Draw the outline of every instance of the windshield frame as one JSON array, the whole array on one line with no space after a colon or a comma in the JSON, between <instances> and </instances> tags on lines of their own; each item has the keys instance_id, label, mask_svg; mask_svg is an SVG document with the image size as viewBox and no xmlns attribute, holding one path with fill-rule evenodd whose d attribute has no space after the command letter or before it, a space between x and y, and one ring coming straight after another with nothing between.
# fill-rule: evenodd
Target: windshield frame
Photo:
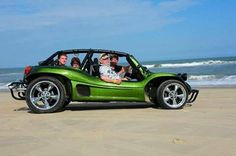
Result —
<instances>
[{"instance_id":1,"label":"windshield frame","mask_svg":"<svg viewBox=\"0 0 236 156\"><path fill-rule=\"evenodd\" d=\"M137 69L139 70L144 77L148 77L146 76L150 75L151 72L145 67L140 63L139 62L133 55L131 55L129 56L132 61Z\"/></svg>"}]
</instances>

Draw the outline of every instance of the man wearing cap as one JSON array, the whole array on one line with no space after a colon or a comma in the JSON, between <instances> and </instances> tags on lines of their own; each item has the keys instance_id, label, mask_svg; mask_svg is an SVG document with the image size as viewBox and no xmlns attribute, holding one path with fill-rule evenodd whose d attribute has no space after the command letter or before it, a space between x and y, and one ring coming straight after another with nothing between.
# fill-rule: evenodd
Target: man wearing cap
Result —
<instances>
[{"instance_id":1,"label":"man wearing cap","mask_svg":"<svg viewBox=\"0 0 236 156\"><path fill-rule=\"evenodd\" d=\"M126 78L122 78L111 68L110 63L110 59L108 55L109 54L104 53L103 52L100 56L99 60L101 65L99 69L100 75L100 77L103 81L107 82L116 83L114 84L119 84L123 81L121 80L127 80Z\"/></svg>"}]
</instances>

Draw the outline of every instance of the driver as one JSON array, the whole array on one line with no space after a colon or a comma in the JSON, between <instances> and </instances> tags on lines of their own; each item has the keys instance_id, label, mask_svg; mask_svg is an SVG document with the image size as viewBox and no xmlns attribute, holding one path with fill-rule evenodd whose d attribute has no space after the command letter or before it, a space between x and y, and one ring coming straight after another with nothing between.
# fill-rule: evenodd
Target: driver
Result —
<instances>
[{"instance_id":1,"label":"driver","mask_svg":"<svg viewBox=\"0 0 236 156\"><path fill-rule=\"evenodd\" d=\"M117 65L119 60L119 59L118 55L114 54L110 55L110 65L113 70L119 75L124 74L122 73L127 73L128 71L130 66L121 66Z\"/></svg>"}]
</instances>

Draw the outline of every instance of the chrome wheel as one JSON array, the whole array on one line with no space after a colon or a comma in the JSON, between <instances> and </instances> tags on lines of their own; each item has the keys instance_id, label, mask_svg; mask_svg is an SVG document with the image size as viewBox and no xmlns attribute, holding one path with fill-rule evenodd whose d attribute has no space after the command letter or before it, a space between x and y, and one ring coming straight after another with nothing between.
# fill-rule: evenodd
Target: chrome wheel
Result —
<instances>
[{"instance_id":1,"label":"chrome wheel","mask_svg":"<svg viewBox=\"0 0 236 156\"><path fill-rule=\"evenodd\" d=\"M30 100L33 106L40 110L48 110L56 106L60 99L60 92L58 87L53 82L49 81L40 81L34 85L33 86L30 91Z\"/></svg>"},{"instance_id":2,"label":"chrome wheel","mask_svg":"<svg viewBox=\"0 0 236 156\"><path fill-rule=\"evenodd\" d=\"M171 83L167 85L166 85L163 91L162 96L164 102L168 107L173 108L178 108L182 107L185 103L187 99L187 93L185 87L178 83Z\"/></svg>"}]
</instances>

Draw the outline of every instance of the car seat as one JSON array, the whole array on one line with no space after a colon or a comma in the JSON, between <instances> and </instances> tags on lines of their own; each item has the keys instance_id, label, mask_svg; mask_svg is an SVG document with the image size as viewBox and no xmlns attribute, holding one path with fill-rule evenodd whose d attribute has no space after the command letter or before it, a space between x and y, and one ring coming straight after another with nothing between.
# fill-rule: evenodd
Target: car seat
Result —
<instances>
[{"instance_id":1,"label":"car seat","mask_svg":"<svg viewBox=\"0 0 236 156\"><path fill-rule=\"evenodd\" d=\"M100 65L98 61L98 58L94 58L93 65L93 70L92 75L94 76L98 76L99 78L100 74L99 69Z\"/></svg>"}]
</instances>

